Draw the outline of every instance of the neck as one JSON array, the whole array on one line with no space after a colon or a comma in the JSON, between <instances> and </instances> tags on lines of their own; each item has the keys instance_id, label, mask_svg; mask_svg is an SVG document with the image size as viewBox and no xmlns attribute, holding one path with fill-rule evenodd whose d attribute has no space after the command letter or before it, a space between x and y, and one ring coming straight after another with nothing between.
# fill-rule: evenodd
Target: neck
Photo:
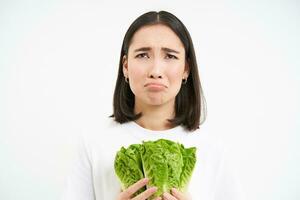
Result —
<instances>
[{"instance_id":1,"label":"neck","mask_svg":"<svg viewBox=\"0 0 300 200\"><path fill-rule=\"evenodd\" d=\"M174 127L168 122L168 119L172 119L175 115L174 110L174 102L167 103L163 105L149 105L143 104L136 102L134 110L135 110L135 113L139 113L142 112L142 116L138 119L136 121L137 124L146 129L155 130L166 130Z\"/></svg>"}]
</instances>

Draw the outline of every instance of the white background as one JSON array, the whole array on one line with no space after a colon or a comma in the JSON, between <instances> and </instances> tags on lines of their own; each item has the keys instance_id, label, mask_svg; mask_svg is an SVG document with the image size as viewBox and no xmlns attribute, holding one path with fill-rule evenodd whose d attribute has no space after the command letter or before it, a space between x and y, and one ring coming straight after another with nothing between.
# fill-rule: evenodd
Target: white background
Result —
<instances>
[{"instance_id":1,"label":"white background","mask_svg":"<svg viewBox=\"0 0 300 200\"><path fill-rule=\"evenodd\" d=\"M205 96L207 101L208 115L203 128L210 132L221 136L230 149L237 166L246 195L249 200L293 200L300 199L300 151L299 147L300 117L300 63L299 59L300 45L300 5L298 0L272 1L203 1L106 1L42 1L0 0L0 200L48 200L59 199L64 185L64 181L73 155L77 138L84 128L101 124L101 120L112 113L112 99L116 78L122 40L127 29L133 20L145 12L153 10L166 10L176 15L186 25L193 39Z\"/></svg>"}]
</instances>

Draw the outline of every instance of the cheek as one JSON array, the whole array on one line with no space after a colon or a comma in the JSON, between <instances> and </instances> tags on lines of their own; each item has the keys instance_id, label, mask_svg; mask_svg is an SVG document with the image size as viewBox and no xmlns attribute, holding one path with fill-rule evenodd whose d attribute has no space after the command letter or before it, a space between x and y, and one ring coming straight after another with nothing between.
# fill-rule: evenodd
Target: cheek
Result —
<instances>
[{"instance_id":1,"label":"cheek","mask_svg":"<svg viewBox=\"0 0 300 200\"><path fill-rule=\"evenodd\" d=\"M143 79L146 73L145 70L144 71L142 67L135 66L131 66L129 69L129 75L130 79L133 79L131 80L135 82L142 79Z\"/></svg>"},{"instance_id":2,"label":"cheek","mask_svg":"<svg viewBox=\"0 0 300 200\"><path fill-rule=\"evenodd\" d=\"M180 89L182 84L182 80L183 76L184 68L182 65L179 65L175 67L168 71L168 75L169 83L171 87L170 86L170 91L172 94L173 95L177 95Z\"/></svg>"},{"instance_id":3,"label":"cheek","mask_svg":"<svg viewBox=\"0 0 300 200\"><path fill-rule=\"evenodd\" d=\"M130 86L133 93L139 92L142 89L139 87L143 86L143 84L145 80L146 72L143 68L143 67L136 65L138 64L131 63L131 64L128 71L130 80Z\"/></svg>"},{"instance_id":4,"label":"cheek","mask_svg":"<svg viewBox=\"0 0 300 200\"><path fill-rule=\"evenodd\" d=\"M173 84L181 84L183 76L184 68L180 65L181 66L177 66L168 71L168 73L169 81Z\"/></svg>"},{"instance_id":5,"label":"cheek","mask_svg":"<svg viewBox=\"0 0 300 200\"><path fill-rule=\"evenodd\" d=\"M171 87L170 88L171 93L173 94L177 94L179 91L181 87L182 83L182 79L181 75L178 74L180 73L175 73L169 76L172 76L169 78Z\"/></svg>"},{"instance_id":6,"label":"cheek","mask_svg":"<svg viewBox=\"0 0 300 200\"><path fill-rule=\"evenodd\" d=\"M138 62L134 59L129 59L128 64L129 68L128 66L128 72L131 79L137 79L142 75L145 73L145 66L143 66L143 64Z\"/></svg>"}]
</instances>

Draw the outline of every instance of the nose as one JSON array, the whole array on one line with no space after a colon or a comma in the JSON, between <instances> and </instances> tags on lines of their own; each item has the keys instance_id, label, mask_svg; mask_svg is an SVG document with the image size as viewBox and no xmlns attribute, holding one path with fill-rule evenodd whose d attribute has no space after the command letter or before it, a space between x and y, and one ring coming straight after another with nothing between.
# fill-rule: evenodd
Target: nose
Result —
<instances>
[{"instance_id":1,"label":"nose","mask_svg":"<svg viewBox=\"0 0 300 200\"><path fill-rule=\"evenodd\" d=\"M161 62L159 58L156 59L155 60L154 58L153 63L149 70L149 74L148 76L149 78L153 78L155 79L160 78L161 80L162 76L163 66L162 60Z\"/></svg>"}]
</instances>

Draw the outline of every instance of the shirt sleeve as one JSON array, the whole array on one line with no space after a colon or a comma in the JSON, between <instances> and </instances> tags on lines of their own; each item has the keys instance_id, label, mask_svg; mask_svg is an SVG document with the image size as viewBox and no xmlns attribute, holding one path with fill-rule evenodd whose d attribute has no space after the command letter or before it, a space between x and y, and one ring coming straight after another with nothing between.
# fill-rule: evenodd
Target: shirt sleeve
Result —
<instances>
[{"instance_id":1,"label":"shirt sleeve","mask_svg":"<svg viewBox=\"0 0 300 200\"><path fill-rule=\"evenodd\" d=\"M237 171L233 161L230 158L228 154L228 150L224 148L222 158L221 156L221 161L217 175L216 182L216 189L215 196L214 200L244 200L246 199L242 190L242 187L239 180Z\"/></svg>"},{"instance_id":2,"label":"shirt sleeve","mask_svg":"<svg viewBox=\"0 0 300 200\"><path fill-rule=\"evenodd\" d=\"M63 192L62 199L63 200L95 200L94 188L93 187L92 168L89 155L88 149L85 141L83 136L81 136L78 143L77 148L77 153L76 151L75 157L72 163L70 172L69 173L66 180L66 185Z\"/></svg>"}]
</instances>

